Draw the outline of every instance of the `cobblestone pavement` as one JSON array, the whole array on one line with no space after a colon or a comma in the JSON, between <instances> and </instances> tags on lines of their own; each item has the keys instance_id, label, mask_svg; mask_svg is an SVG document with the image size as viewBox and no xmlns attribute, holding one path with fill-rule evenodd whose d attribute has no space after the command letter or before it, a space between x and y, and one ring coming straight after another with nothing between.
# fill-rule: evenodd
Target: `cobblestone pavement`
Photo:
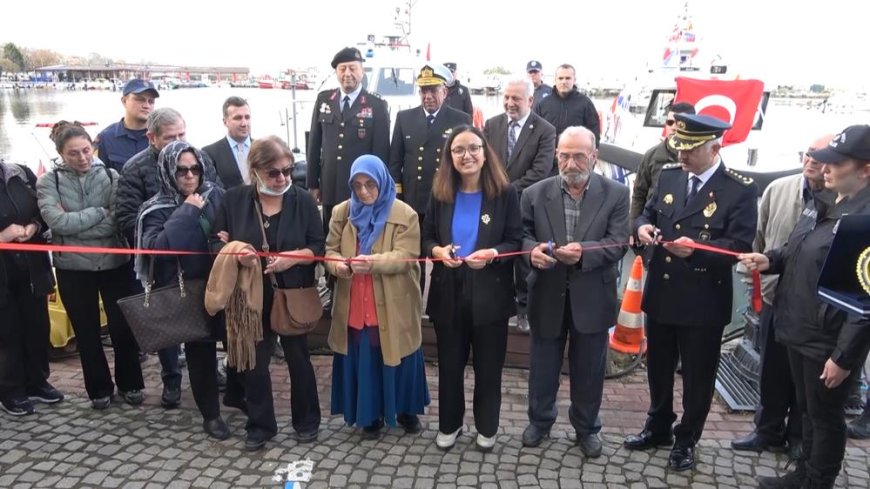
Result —
<instances>
[{"instance_id":1,"label":"cobblestone pavement","mask_svg":"<svg viewBox=\"0 0 870 489\"><path fill-rule=\"evenodd\" d=\"M420 435L407 435L393 428L377 441L361 441L357 430L344 426L340 417L328 416L330 357L313 357L320 384L324 421L318 443L301 446L290 438L287 371L281 362L273 362L272 368L280 433L262 451L252 454L244 451L244 415L228 408L222 413L233 431L233 437L220 443L205 436L186 381L182 408L167 411L159 407L159 364L154 356L146 363L146 406L135 408L117 402L105 412L93 411L85 397L77 357L52 363L52 382L67 394L68 400L53 406L39 405L36 415L18 418L0 414L0 488L53 487L196 488L283 487L272 479L275 469L294 461L309 458L315 463L312 481L304 486L308 489L335 487L452 488L456 487L627 488L662 487L727 488L755 487L754 477L782 472L786 461L784 455L736 453L729 448L730 439L751 430L751 415L729 414L717 398L700 445L697 469L679 474L666 470L668 451L630 452L621 447L622 435L639 430L647 405L644 372L607 382L602 410L604 454L600 459L587 460L569 438L574 435L567 421L567 381L560 396L560 417L549 440L534 449L521 447L520 435L526 424L526 371L506 369L501 427L495 451L485 454L475 450L473 423L468 417L465 433L450 452L442 452L433 445L437 427L437 368L427 366L433 402L423 420L426 430ZM850 441L838 487L869 488L870 443Z\"/></svg>"}]
</instances>

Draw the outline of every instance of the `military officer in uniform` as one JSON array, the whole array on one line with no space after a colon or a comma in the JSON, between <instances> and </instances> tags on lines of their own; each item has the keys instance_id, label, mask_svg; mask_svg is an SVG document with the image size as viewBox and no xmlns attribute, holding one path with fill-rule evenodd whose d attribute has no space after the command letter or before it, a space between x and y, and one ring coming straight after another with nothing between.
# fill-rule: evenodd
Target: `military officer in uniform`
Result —
<instances>
[{"instance_id":1,"label":"military officer in uniform","mask_svg":"<svg viewBox=\"0 0 870 489\"><path fill-rule=\"evenodd\" d=\"M447 106L444 102L447 93L446 84L453 77L448 69L442 65L433 63L422 66L416 82L420 90L421 106L401 111L397 115L390 148L389 167L390 173L396 184L398 196L418 213L421 226L428 204L435 172L442 156L443 147L453 128L459 125L473 123L470 115ZM425 273L421 273L421 292L424 293Z\"/></svg>"},{"instance_id":2,"label":"military officer in uniform","mask_svg":"<svg viewBox=\"0 0 870 489\"><path fill-rule=\"evenodd\" d=\"M448 62L443 65L450 70L452 81L448 80L446 84L447 88L447 95L444 103L448 106L466 113L467 114L473 116L473 108L469 89L461 84L459 80L456 76L457 64L453 62Z\"/></svg>"},{"instance_id":3,"label":"military officer in uniform","mask_svg":"<svg viewBox=\"0 0 870 489\"><path fill-rule=\"evenodd\" d=\"M678 155L678 163L663 166L658 186L635 222L635 229L640 242L652 248L642 307L647 316L648 354L648 375L650 402L647 421L640 434L627 436L623 445L631 450L673 445L668 466L675 471L689 470L695 463L694 447L700 438L711 403L720 353L721 336L732 315L732 266L737 262L734 257L685 246L698 242L740 253L751 251L757 223L757 186L749 179L725 167L719 155L722 134L730 125L707 115L676 114L676 131L668 140ZM673 388L675 368L678 358L682 360L683 382L683 417L674 427Z\"/></svg>"},{"instance_id":4,"label":"military officer in uniform","mask_svg":"<svg viewBox=\"0 0 870 489\"><path fill-rule=\"evenodd\" d=\"M317 202L322 203L324 231L327 232L333 206L348 199L350 195L349 179L351 165L356 158L364 154L374 154L386 162L389 155L389 113L387 103L377 95L362 88L363 70L363 58L357 48L347 47L337 53L331 63L340 84L340 88L319 92L314 105L307 155L307 186Z\"/></svg>"}]
</instances>

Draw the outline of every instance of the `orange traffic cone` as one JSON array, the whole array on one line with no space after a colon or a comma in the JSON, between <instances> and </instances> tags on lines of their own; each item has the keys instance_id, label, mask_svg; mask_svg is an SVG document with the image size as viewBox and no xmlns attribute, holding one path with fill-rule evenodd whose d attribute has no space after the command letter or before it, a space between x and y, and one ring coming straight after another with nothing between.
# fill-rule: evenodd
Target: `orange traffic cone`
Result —
<instances>
[{"instance_id":1,"label":"orange traffic cone","mask_svg":"<svg viewBox=\"0 0 870 489\"><path fill-rule=\"evenodd\" d=\"M637 256L633 263L629 280L626 286L620 311L618 316L617 323L610 337L610 347L619 352L627 354L637 354L645 352L644 321L644 316L641 310L642 292L641 286L643 269L641 257Z\"/></svg>"}]
</instances>

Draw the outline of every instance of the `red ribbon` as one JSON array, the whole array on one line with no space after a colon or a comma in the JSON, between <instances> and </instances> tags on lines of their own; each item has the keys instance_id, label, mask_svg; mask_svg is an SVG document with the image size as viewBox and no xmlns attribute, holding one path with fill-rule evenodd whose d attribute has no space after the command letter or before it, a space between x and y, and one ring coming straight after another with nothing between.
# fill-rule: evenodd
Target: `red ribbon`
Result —
<instances>
[{"instance_id":1,"label":"red ribbon","mask_svg":"<svg viewBox=\"0 0 870 489\"><path fill-rule=\"evenodd\" d=\"M0 251L47 252L90 253L126 255L216 255L212 252L115 248L23 243L16 243L0 243ZM366 260L353 258L348 259L331 257L302 255L284 252L267 252L255 251L256 255L262 257L280 257L310 261L355 262L361 262ZM741 253L697 242L676 243L663 241L659 244L668 243L704 251L736 257ZM756 313L760 313L762 306L760 273L753 269L752 274L753 285L752 306ZM628 246L628 243L610 243L597 245L585 246L584 251ZM532 250L520 250L498 254L494 258L503 258L530 254ZM390 260L406 262L444 261L438 258L405 258ZM239 255L244 253L233 253Z\"/></svg>"}]
</instances>

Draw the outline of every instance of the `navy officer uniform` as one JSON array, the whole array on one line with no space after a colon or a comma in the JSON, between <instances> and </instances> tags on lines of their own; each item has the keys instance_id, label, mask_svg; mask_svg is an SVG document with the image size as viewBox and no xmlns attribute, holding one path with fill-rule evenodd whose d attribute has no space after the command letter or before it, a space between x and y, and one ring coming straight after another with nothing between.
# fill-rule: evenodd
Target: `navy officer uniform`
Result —
<instances>
[{"instance_id":1,"label":"navy officer uniform","mask_svg":"<svg viewBox=\"0 0 870 489\"><path fill-rule=\"evenodd\" d=\"M626 449L642 449L673 444L668 466L674 470L686 470L694 467L694 447L700 438L711 405L723 330L732 318L732 266L737 262L735 257L696 249L684 259L657 244L652 248L642 307L647 316L648 354L648 378L650 393L650 406L643 432L625 438ZM643 212L635 221L635 232L647 224L658 230L661 240L669 242L682 237L739 253L751 251L757 223L757 187L751 179L725 167L718 155L718 145L712 145L708 166L697 175L681 170L683 165L693 165L707 153L684 154L691 151L706 151L705 144L718 139L730 125L707 115L676 114L676 130L668 144L679 153L681 162L664 166L657 190L648 201ZM678 359L682 360L683 380L683 417L672 429L676 416L673 409L673 386L675 369Z\"/></svg>"},{"instance_id":2,"label":"navy officer uniform","mask_svg":"<svg viewBox=\"0 0 870 489\"><path fill-rule=\"evenodd\" d=\"M309 189L320 189L323 211L324 231L328 231L332 207L350 198L350 168L355 159L364 154L372 154L387 162L390 153L389 114L388 104L376 94L364 90L361 82L353 94L344 94L341 88L322 91L318 95L314 105L307 154L307 185ZM354 61L365 62L358 49L349 47L337 52L330 65L335 69L339 63ZM343 110L345 96L348 96L349 107Z\"/></svg>"}]
</instances>

